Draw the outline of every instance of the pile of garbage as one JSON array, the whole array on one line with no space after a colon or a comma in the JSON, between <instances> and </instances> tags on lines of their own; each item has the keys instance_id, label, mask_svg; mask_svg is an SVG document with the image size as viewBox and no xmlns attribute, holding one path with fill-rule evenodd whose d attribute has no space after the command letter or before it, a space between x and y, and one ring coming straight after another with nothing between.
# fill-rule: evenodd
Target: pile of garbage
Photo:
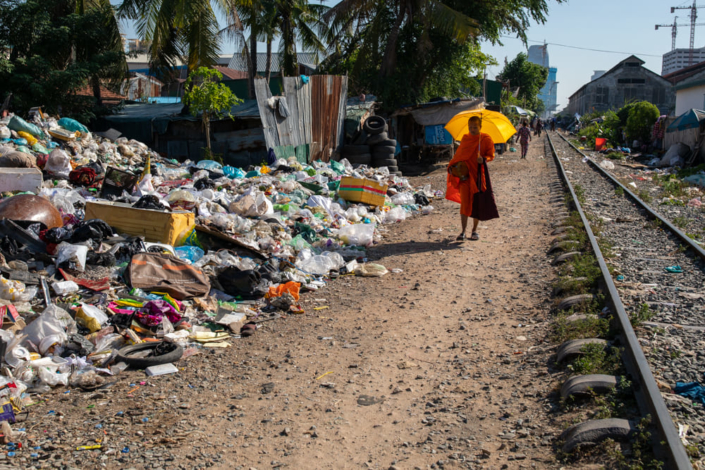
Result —
<instances>
[{"instance_id":1,"label":"pile of garbage","mask_svg":"<svg viewBox=\"0 0 705 470\"><path fill-rule=\"evenodd\" d=\"M397 223L414 214L429 214L434 194L429 186L416 188L384 167L375 169L343 161L301 163L294 157L265 166L240 169L210 160L180 163L162 157L138 141L94 134L76 120L47 117L38 110L28 122L13 114L0 120L0 381L4 421L14 424L15 416L29 401L29 393L41 393L61 385L95 390L128 367L143 369L151 376L178 372L173 363L204 348L227 348L233 339L254 335L262 319L274 313L301 314L300 294L324 287L327 281L341 275L384 276L386 267L365 261L365 249L380 240L384 224Z\"/></svg>"}]
</instances>

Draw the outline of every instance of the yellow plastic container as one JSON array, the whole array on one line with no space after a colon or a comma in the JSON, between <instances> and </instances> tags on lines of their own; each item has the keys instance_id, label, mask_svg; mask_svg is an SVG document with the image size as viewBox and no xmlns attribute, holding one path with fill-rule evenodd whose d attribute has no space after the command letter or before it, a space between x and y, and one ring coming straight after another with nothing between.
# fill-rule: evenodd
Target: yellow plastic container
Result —
<instances>
[{"instance_id":1,"label":"yellow plastic container","mask_svg":"<svg viewBox=\"0 0 705 470\"><path fill-rule=\"evenodd\" d=\"M135 236L143 236L147 242L164 243L175 246L180 235L195 226L195 216L193 212L164 212L156 210L133 208L128 204L113 202L87 202L85 220L100 219L104 221L119 232Z\"/></svg>"}]
</instances>

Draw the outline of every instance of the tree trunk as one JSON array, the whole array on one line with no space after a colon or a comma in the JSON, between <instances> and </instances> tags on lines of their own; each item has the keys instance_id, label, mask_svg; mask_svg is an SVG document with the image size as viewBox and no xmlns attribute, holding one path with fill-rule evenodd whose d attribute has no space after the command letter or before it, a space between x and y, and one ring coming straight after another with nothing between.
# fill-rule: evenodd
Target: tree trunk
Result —
<instances>
[{"instance_id":1,"label":"tree trunk","mask_svg":"<svg viewBox=\"0 0 705 470\"><path fill-rule=\"evenodd\" d=\"M283 14L282 29L282 39L284 42L283 70L284 76L293 76L297 75L297 59L295 47L296 47L294 35L289 11Z\"/></svg>"},{"instance_id":2,"label":"tree trunk","mask_svg":"<svg viewBox=\"0 0 705 470\"><path fill-rule=\"evenodd\" d=\"M100 85L100 79L96 76L94 76L90 78L92 89L93 94L96 99L96 103L98 107L102 106L102 99Z\"/></svg>"},{"instance_id":3,"label":"tree trunk","mask_svg":"<svg viewBox=\"0 0 705 470\"><path fill-rule=\"evenodd\" d=\"M254 81L257 74L257 33L255 29L251 26L250 37L250 66L249 77L250 81L249 85L250 93L250 99L256 99L256 95L255 90Z\"/></svg>"},{"instance_id":4,"label":"tree trunk","mask_svg":"<svg viewBox=\"0 0 705 470\"><path fill-rule=\"evenodd\" d=\"M270 84L271 72L272 47L272 35L268 35L267 39L266 60L266 69L265 73L267 84Z\"/></svg>"},{"instance_id":5,"label":"tree trunk","mask_svg":"<svg viewBox=\"0 0 705 470\"><path fill-rule=\"evenodd\" d=\"M202 117L206 135L207 146L209 153L209 154L208 158L212 158L211 146L210 129L210 123L209 116L207 112L204 112Z\"/></svg>"},{"instance_id":6,"label":"tree trunk","mask_svg":"<svg viewBox=\"0 0 705 470\"><path fill-rule=\"evenodd\" d=\"M403 2L400 5L397 17L388 37L380 70L380 76L383 78L390 76L396 67L396 47L400 30L400 28L406 14L406 8Z\"/></svg>"}]
</instances>

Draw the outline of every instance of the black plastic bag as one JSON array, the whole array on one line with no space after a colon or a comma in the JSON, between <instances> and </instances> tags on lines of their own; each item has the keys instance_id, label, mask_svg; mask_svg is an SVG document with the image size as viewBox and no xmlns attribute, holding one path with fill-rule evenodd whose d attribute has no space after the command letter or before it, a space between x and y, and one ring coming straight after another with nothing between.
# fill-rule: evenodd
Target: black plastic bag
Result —
<instances>
[{"instance_id":1,"label":"black plastic bag","mask_svg":"<svg viewBox=\"0 0 705 470\"><path fill-rule=\"evenodd\" d=\"M205 189L214 189L215 187L216 186L214 182L207 178L201 178L194 183L194 188L200 191L201 191Z\"/></svg>"},{"instance_id":2,"label":"black plastic bag","mask_svg":"<svg viewBox=\"0 0 705 470\"><path fill-rule=\"evenodd\" d=\"M92 219L81 222L75 226L70 238L70 243L79 243L87 240L91 240L99 244L103 240L113 235L113 230L107 223L99 219Z\"/></svg>"},{"instance_id":3,"label":"black plastic bag","mask_svg":"<svg viewBox=\"0 0 705 470\"><path fill-rule=\"evenodd\" d=\"M267 293L261 287L262 276L259 272L252 270L241 271L237 268L233 267L228 267L218 277L219 282L226 293L235 297L240 297L247 300L262 298Z\"/></svg>"},{"instance_id":4,"label":"black plastic bag","mask_svg":"<svg viewBox=\"0 0 705 470\"><path fill-rule=\"evenodd\" d=\"M418 193L414 195L415 203L420 206L428 206L430 203L429 199L424 195Z\"/></svg>"},{"instance_id":5,"label":"black plastic bag","mask_svg":"<svg viewBox=\"0 0 705 470\"><path fill-rule=\"evenodd\" d=\"M117 262L115 256L109 253L98 253L91 251L87 254L86 265L97 266L110 267L115 266Z\"/></svg>"},{"instance_id":6,"label":"black plastic bag","mask_svg":"<svg viewBox=\"0 0 705 470\"><path fill-rule=\"evenodd\" d=\"M163 205L159 202L159 198L153 195L147 195L142 197L131 207L141 209L167 210L167 207Z\"/></svg>"}]
</instances>

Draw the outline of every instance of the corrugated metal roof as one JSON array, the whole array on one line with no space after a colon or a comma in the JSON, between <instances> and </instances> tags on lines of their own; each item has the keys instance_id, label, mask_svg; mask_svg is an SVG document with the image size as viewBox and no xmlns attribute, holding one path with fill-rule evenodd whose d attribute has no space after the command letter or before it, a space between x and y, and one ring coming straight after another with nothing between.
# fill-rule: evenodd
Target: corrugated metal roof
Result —
<instances>
[{"instance_id":1,"label":"corrugated metal roof","mask_svg":"<svg viewBox=\"0 0 705 470\"><path fill-rule=\"evenodd\" d=\"M320 62L319 61L316 53L301 52L297 52L297 59L300 65L304 65L315 70ZM228 66L228 68L238 71L248 72L248 68L245 55L237 51L232 57ZM270 70L273 72L278 72L281 68L281 62L283 55L279 53L272 53L271 64ZM257 53L257 72L262 73L266 72L266 63L267 53Z\"/></svg>"},{"instance_id":2,"label":"corrugated metal roof","mask_svg":"<svg viewBox=\"0 0 705 470\"><path fill-rule=\"evenodd\" d=\"M151 104L142 103L138 104L127 105L121 110L119 114L104 116L107 121L123 121L127 122L134 121L158 119L181 120L195 120L199 119L191 115L180 115L184 105L180 103L158 104ZM231 109L231 113L234 118L259 118L259 111L256 100L246 100L242 105L235 106Z\"/></svg>"}]
</instances>

